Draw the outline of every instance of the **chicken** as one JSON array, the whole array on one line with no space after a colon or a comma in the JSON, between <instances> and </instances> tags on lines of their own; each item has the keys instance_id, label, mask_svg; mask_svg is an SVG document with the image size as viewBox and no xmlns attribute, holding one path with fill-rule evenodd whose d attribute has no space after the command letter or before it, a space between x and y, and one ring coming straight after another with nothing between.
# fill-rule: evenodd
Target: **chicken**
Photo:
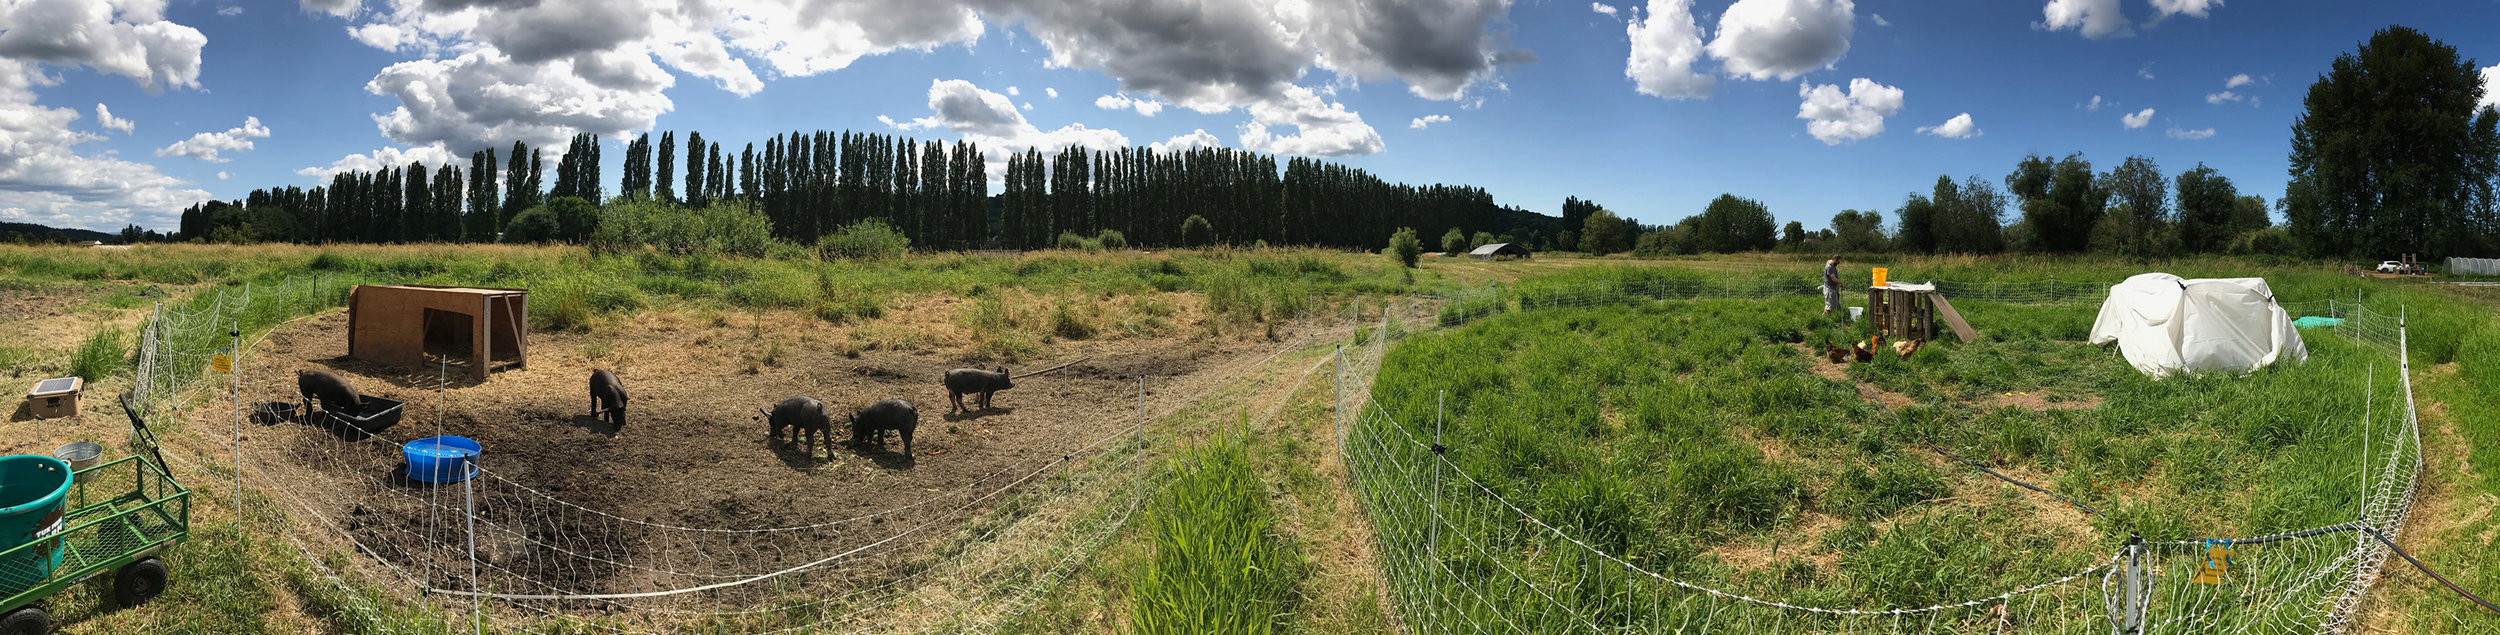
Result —
<instances>
[{"instance_id":1,"label":"chicken","mask_svg":"<svg viewBox=\"0 0 2500 635\"><path fill-rule=\"evenodd\" d=\"M1924 343L1918 340L1905 340L1903 341L1897 341L1892 344L1892 348L1898 357L1906 359L1916 352Z\"/></svg>"},{"instance_id":2,"label":"chicken","mask_svg":"<svg viewBox=\"0 0 2500 635\"><path fill-rule=\"evenodd\" d=\"M1873 350L1864 342L1860 342L1853 345L1852 354L1855 360L1859 362L1867 362L1873 360Z\"/></svg>"},{"instance_id":3,"label":"chicken","mask_svg":"<svg viewBox=\"0 0 2500 635\"><path fill-rule=\"evenodd\" d=\"M1828 338L1824 338L1820 343L1825 350L1828 358L1834 364L1841 364L1846 362L1849 355L1849 350L1845 348L1830 346Z\"/></svg>"}]
</instances>

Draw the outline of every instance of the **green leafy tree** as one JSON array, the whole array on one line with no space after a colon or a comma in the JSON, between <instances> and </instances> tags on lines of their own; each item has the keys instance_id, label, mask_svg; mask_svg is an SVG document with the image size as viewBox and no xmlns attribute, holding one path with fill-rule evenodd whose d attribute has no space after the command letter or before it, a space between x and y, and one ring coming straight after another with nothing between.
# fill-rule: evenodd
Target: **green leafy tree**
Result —
<instances>
[{"instance_id":1,"label":"green leafy tree","mask_svg":"<svg viewBox=\"0 0 2500 635\"><path fill-rule=\"evenodd\" d=\"M1400 227L1389 239L1388 255L1407 268L1416 268L1422 251L1420 239L1411 227Z\"/></svg>"},{"instance_id":2,"label":"green leafy tree","mask_svg":"<svg viewBox=\"0 0 2500 635\"><path fill-rule=\"evenodd\" d=\"M1728 194L1723 194L1711 202L1699 217L1695 235L1702 250L1717 253L1731 253L1767 250L1776 244L1775 221L1768 209L1761 202Z\"/></svg>"},{"instance_id":3,"label":"green leafy tree","mask_svg":"<svg viewBox=\"0 0 2500 635\"><path fill-rule=\"evenodd\" d=\"M2356 52L2339 56L2307 91L2303 113L2293 124L2285 212L2293 236L2315 254L2385 258L2408 252L2437 256L2485 251L2491 247L2500 219L2495 217L2492 193L2500 167L2500 111L2479 106L2484 86L2475 61L2460 58L2456 49L2413 29L2397 26L2376 31Z\"/></svg>"},{"instance_id":4,"label":"green leafy tree","mask_svg":"<svg viewBox=\"0 0 2500 635\"><path fill-rule=\"evenodd\" d=\"M1480 231L1475 233L1470 237L1467 247L1469 251L1479 247L1500 242L1495 235L1489 232Z\"/></svg>"},{"instance_id":5,"label":"green leafy tree","mask_svg":"<svg viewBox=\"0 0 2500 635\"><path fill-rule=\"evenodd\" d=\"M2088 248L2091 232L2105 211L2109 196L2097 183L2090 163L2078 152L2053 162L2036 154L2026 157L2006 179L2007 188L2021 214L2021 224L2026 226L2028 239L2008 247L2028 251L2073 253Z\"/></svg>"},{"instance_id":6,"label":"green leafy tree","mask_svg":"<svg viewBox=\"0 0 2500 635\"><path fill-rule=\"evenodd\" d=\"M2156 163L2150 158L2139 155L2129 157L2101 179L2109 189L2112 202L2119 206L2112 208L2111 214L2122 208L2127 211L2110 229L2115 234L2108 236L2117 252L2138 257L2155 257L2168 255L2162 246L2171 221L2167 182Z\"/></svg>"},{"instance_id":7,"label":"green leafy tree","mask_svg":"<svg viewBox=\"0 0 2500 635\"><path fill-rule=\"evenodd\" d=\"M1844 210L1832 218L1829 231L1832 237L1825 250L1852 253L1868 253L1885 251L1888 246L1882 229L1883 217L1880 212L1852 210Z\"/></svg>"},{"instance_id":8,"label":"green leafy tree","mask_svg":"<svg viewBox=\"0 0 2500 635\"><path fill-rule=\"evenodd\" d=\"M1467 237L1460 228L1452 227L1440 238L1440 246L1441 252L1447 255L1455 255L1467 251Z\"/></svg>"},{"instance_id":9,"label":"green leafy tree","mask_svg":"<svg viewBox=\"0 0 2500 635\"><path fill-rule=\"evenodd\" d=\"M2176 176L2177 230L2183 249L2193 253L2220 253L2242 228L2235 227L2233 218L2240 205L2240 197L2232 182L2201 163L2195 167Z\"/></svg>"},{"instance_id":10,"label":"green leafy tree","mask_svg":"<svg viewBox=\"0 0 2500 635\"><path fill-rule=\"evenodd\" d=\"M1601 208L1591 213L1586 219L1581 229L1581 250L1596 256L1627 251L1632 245L1631 226L1610 211Z\"/></svg>"},{"instance_id":11,"label":"green leafy tree","mask_svg":"<svg viewBox=\"0 0 2500 635\"><path fill-rule=\"evenodd\" d=\"M1792 251L1801 248L1809 236L1800 221L1791 221L1782 227L1777 249L1784 251Z\"/></svg>"}]
</instances>

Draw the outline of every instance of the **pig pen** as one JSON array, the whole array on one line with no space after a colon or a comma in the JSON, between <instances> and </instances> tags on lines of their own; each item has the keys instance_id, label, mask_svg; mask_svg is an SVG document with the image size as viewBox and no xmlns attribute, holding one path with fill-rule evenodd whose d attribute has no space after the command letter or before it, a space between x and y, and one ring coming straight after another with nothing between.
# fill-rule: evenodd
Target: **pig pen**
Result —
<instances>
[{"instance_id":1,"label":"pig pen","mask_svg":"<svg viewBox=\"0 0 2500 635\"><path fill-rule=\"evenodd\" d=\"M948 416L942 371L975 362L938 351L843 351L831 346L790 345L775 366L744 364L725 342L747 331L718 323L690 328L615 327L610 333L539 333L529 367L495 374L488 380L375 364L346 357L346 316L337 311L277 328L245 356L241 394L244 410L296 400L295 371L318 368L340 374L366 393L407 402L397 425L367 433L263 414L241 423L241 452L257 484L295 524L358 556L355 566L370 583L454 600L471 588L536 602L528 609L569 614L683 612L689 615L798 597L832 598L902 581L926 563L932 545L960 537L962 526L1008 505L1031 505L1022 495L1051 469L1083 464L1094 454L1127 441L1140 414L1139 376L1146 376L1145 415L1169 414L1295 343L1296 337L1254 340L1173 337L1063 342L1052 357L1009 368L1020 373L1082 357L1083 361L1000 392L993 411ZM769 441L755 410L790 395L812 395L840 414L885 397L909 399L919 407L918 456L903 457L899 439L812 456ZM431 485L406 479L399 444L439 434L468 437L484 445L480 474L465 484ZM617 372L633 397L621 432L590 415L587 376L600 366ZM203 436L225 436L233 404L220 397L187 415ZM782 333L838 327L800 320L774 326ZM469 505L475 507L476 575L469 560Z\"/></svg>"}]
</instances>

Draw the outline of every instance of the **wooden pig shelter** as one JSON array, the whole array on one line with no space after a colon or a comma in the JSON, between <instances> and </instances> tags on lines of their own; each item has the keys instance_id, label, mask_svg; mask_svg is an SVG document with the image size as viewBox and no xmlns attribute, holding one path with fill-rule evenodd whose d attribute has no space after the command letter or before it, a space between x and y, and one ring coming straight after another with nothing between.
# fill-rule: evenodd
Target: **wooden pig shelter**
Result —
<instances>
[{"instance_id":1,"label":"wooden pig shelter","mask_svg":"<svg viewBox=\"0 0 2500 635\"><path fill-rule=\"evenodd\" d=\"M411 285L357 285L349 298L349 356L384 364L422 367L428 355L468 358L471 373L482 382L498 361L508 361L512 367L526 367L527 327L527 290L513 289Z\"/></svg>"}]
</instances>

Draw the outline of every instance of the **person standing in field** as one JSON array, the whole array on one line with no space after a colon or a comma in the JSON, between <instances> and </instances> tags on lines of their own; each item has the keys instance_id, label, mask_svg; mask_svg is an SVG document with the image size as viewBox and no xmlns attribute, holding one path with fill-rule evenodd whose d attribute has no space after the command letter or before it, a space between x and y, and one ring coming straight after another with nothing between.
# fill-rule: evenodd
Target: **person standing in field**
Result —
<instances>
[{"instance_id":1,"label":"person standing in field","mask_svg":"<svg viewBox=\"0 0 2500 635\"><path fill-rule=\"evenodd\" d=\"M1827 315L1841 311L1840 286L1837 267L1840 262L1840 257L1835 255L1826 262L1823 274L1823 291Z\"/></svg>"}]
</instances>

